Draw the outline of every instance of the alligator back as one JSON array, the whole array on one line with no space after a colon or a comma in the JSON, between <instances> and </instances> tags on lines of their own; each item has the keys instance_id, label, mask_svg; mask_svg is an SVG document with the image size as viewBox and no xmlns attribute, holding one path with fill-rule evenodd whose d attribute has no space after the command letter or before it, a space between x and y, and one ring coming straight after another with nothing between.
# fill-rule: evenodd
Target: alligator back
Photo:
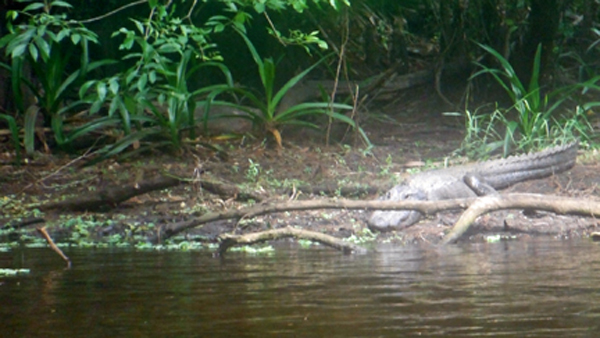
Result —
<instances>
[{"instance_id":1,"label":"alligator back","mask_svg":"<svg viewBox=\"0 0 600 338\"><path fill-rule=\"evenodd\" d=\"M405 200L436 200L475 197L475 191L463 181L467 176L476 178L479 182L494 189L501 189L522 181L546 177L569 169L575 164L577 152L578 143L574 142L563 146L559 146L534 153L467 165L429 171L411 176L405 183L394 187L379 199L396 201ZM417 222L421 216L419 212L412 210L401 210L389 211L377 210L372 213L367 221L369 228L379 231L387 231L401 229Z\"/></svg>"},{"instance_id":2,"label":"alligator back","mask_svg":"<svg viewBox=\"0 0 600 338\"><path fill-rule=\"evenodd\" d=\"M474 197L475 193L462 181L466 175L472 175L477 177L487 184L495 189L502 189L523 181L542 178L568 170L575 164L578 146L577 141L564 145L551 148L538 152L472 164L428 171L411 176L406 182L409 186L423 191L429 200L434 200L469 197Z\"/></svg>"}]
</instances>

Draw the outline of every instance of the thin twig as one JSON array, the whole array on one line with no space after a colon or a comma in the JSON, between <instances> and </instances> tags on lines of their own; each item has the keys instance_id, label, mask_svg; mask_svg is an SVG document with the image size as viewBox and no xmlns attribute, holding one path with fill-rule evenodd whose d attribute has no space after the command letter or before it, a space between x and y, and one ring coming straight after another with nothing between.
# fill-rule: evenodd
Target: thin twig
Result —
<instances>
[{"instance_id":1,"label":"thin twig","mask_svg":"<svg viewBox=\"0 0 600 338\"><path fill-rule=\"evenodd\" d=\"M191 20L191 17L193 10L197 4L197 0L193 0L193 2L188 12L185 17L182 18L182 20L189 19L187 20Z\"/></svg>"},{"instance_id":2,"label":"thin twig","mask_svg":"<svg viewBox=\"0 0 600 338\"><path fill-rule=\"evenodd\" d=\"M92 18L84 20L78 21L78 23L84 24L103 19L127 8L138 5L149 2L147 1L149 0L138 0L140 1L133 2L116 9L112 11L97 17Z\"/></svg>"},{"instance_id":3,"label":"thin twig","mask_svg":"<svg viewBox=\"0 0 600 338\"><path fill-rule=\"evenodd\" d=\"M67 268L70 269L71 267L71 260L64 254L60 248L58 248L46 230L46 226L41 228L36 228L37 231L42 234L50 246L50 248L58 254L61 258L67 262Z\"/></svg>"},{"instance_id":4,"label":"thin twig","mask_svg":"<svg viewBox=\"0 0 600 338\"><path fill-rule=\"evenodd\" d=\"M333 109L333 104L335 101L342 66L344 62L345 49L349 39L349 25L348 12L345 8L344 13L344 18L345 22L343 34L344 34L339 54L338 63L336 69L336 75L334 81L334 85L330 96L329 119L326 132L326 145L329 146L330 142L330 136L333 119L332 117Z\"/></svg>"},{"instance_id":5,"label":"thin twig","mask_svg":"<svg viewBox=\"0 0 600 338\"><path fill-rule=\"evenodd\" d=\"M269 24L273 30L273 32L275 36L280 43L285 46L287 46L287 43L281 39L279 35L275 32L278 32L270 18L270 17L266 11L263 13Z\"/></svg>"},{"instance_id":6,"label":"thin twig","mask_svg":"<svg viewBox=\"0 0 600 338\"><path fill-rule=\"evenodd\" d=\"M25 191L31 187L31 186L36 185L56 175L64 169L83 159L85 159L89 154L91 150L95 145L95 142L84 154L72 160L66 164L60 167L56 170L48 175L35 181L35 182L29 184L21 190L21 193Z\"/></svg>"}]
</instances>

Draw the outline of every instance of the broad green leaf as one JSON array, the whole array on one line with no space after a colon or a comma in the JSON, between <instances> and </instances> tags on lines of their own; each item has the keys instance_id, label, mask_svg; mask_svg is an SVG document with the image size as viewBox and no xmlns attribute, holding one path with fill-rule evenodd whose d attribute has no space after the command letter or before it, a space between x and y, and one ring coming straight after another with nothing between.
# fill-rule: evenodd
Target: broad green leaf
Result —
<instances>
[{"instance_id":1,"label":"broad green leaf","mask_svg":"<svg viewBox=\"0 0 600 338\"><path fill-rule=\"evenodd\" d=\"M157 78L156 71L153 70L149 72L149 77L150 83L154 84L156 82Z\"/></svg>"},{"instance_id":2,"label":"broad green leaf","mask_svg":"<svg viewBox=\"0 0 600 338\"><path fill-rule=\"evenodd\" d=\"M57 104L59 104L65 91L70 87L79 76L80 75L80 71L78 70L74 72L61 83L59 87L56 91L54 98L57 102Z\"/></svg>"},{"instance_id":3,"label":"broad green leaf","mask_svg":"<svg viewBox=\"0 0 600 338\"><path fill-rule=\"evenodd\" d=\"M137 76L138 72L137 70L133 71L132 71L126 76L125 81L126 85L132 84L131 83L136 76Z\"/></svg>"},{"instance_id":4,"label":"broad green leaf","mask_svg":"<svg viewBox=\"0 0 600 338\"><path fill-rule=\"evenodd\" d=\"M70 4L64 1L56 0L57 1L53 1L49 4L52 6L62 7L66 8L70 8L74 7Z\"/></svg>"},{"instance_id":5,"label":"broad green leaf","mask_svg":"<svg viewBox=\"0 0 600 338\"><path fill-rule=\"evenodd\" d=\"M102 107L104 103L103 101L97 100L93 102L89 109L89 114L91 115L97 113Z\"/></svg>"},{"instance_id":6,"label":"broad green leaf","mask_svg":"<svg viewBox=\"0 0 600 338\"><path fill-rule=\"evenodd\" d=\"M56 41L59 42L63 40L65 36L66 37L69 36L71 32L69 29L63 29L57 34L56 39Z\"/></svg>"},{"instance_id":7,"label":"broad green leaf","mask_svg":"<svg viewBox=\"0 0 600 338\"><path fill-rule=\"evenodd\" d=\"M118 96L113 98L109 106L108 116L111 117L112 117L119 107L120 96L119 98Z\"/></svg>"},{"instance_id":8,"label":"broad green leaf","mask_svg":"<svg viewBox=\"0 0 600 338\"><path fill-rule=\"evenodd\" d=\"M269 105L273 104L272 100L275 81L275 64L271 58L266 58L263 63L264 67L261 76L261 78L266 96L267 102L268 106ZM274 102L275 106L278 102Z\"/></svg>"},{"instance_id":9,"label":"broad green leaf","mask_svg":"<svg viewBox=\"0 0 600 338\"><path fill-rule=\"evenodd\" d=\"M214 26L213 30L215 33L219 33L223 31L224 31L225 27L226 26L220 23L218 23Z\"/></svg>"},{"instance_id":10,"label":"broad green leaf","mask_svg":"<svg viewBox=\"0 0 600 338\"><path fill-rule=\"evenodd\" d=\"M97 94L100 101L104 101L106 99L107 89L106 84L103 82L98 82L96 88Z\"/></svg>"},{"instance_id":11,"label":"broad green leaf","mask_svg":"<svg viewBox=\"0 0 600 338\"><path fill-rule=\"evenodd\" d=\"M28 45L26 44L22 44L17 46L11 51L11 58L14 59L21 57L26 49Z\"/></svg>"},{"instance_id":12,"label":"broad green leaf","mask_svg":"<svg viewBox=\"0 0 600 338\"><path fill-rule=\"evenodd\" d=\"M246 33L245 24L247 20L248 16L244 14L247 14L242 12L237 12L232 21L236 30L238 30L240 33L245 34Z\"/></svg>"},{"instance_id":13,"label":"broad green leaf","mask_svg":"<svg viewBox=\"0 0 600 338\"><path fill-rule=\"evenodd\" d=\"M88 134L95 130L108 127L114 126L118 126L120 120L116 118L106 117L102 117L89 122L81 126L76 127L76 128L69 132L66 138L67 142L71 142L77 138Z\"/></svg>"},{"instance_id":14,"label":"broad green leaf","mask_svg":"<svg viewBox=\"0 0 600 338\"><path fill-rule=\"evenodd\" d=\"M113 77L109 79L109 88L110 92L114 95L117 95L120 87L118 80L116 77Z\"/></svg>"},{"instance_id":15,"label":"broad green leaf","mask_svg":"<svg viewBox=\"0 0 600 338\"><path fill-rule=\"evenodd\" d=\"M1 38L0 39L0 48L3 48L11 41L16 37L16 34L8 34Z\"/></svg>"},{"instance_id":16,"label":"broad green leaf","mask_svg":"<svg viewBox=\"0 0 600 338\"><path fill-rule=\"evenodd\" d=\"M50 56L51 52L51 47L46 40L38 36L37 36L33 38L36 45L40 52L43 59L47 61Z\"/></svg>"},{"instance_id":17,"label":"broad green leaf","mask_svg":"<svg viewBox=\"0 0 600 338\"><path fill-rule=\"evenodd\" d=\"M255 11L259 14L261 14L265 11L265 7L264 3L256 2L254 3L254 7Z\"/></svg>"},{"instance_id":18,"label":"broad green leaf","mask_svg":"<svg viewBox=\"0 0 600 338\"><path fill-rule=\"evenodd\" d=\"M292 3L293 9L300 13L301 13L306 9L308 8L305 2L303 1L296 1Z\"/></svg>"},{"instance_id":19,"label":"broad green leaf","mask_svg":"<svg viewBox=\"0 0 600 338\"><path fill-rule=\"evenodd\" d=\"M89 80L91 81L86 81L79 89L79 98L84 98L87 93L93 85L97 84L98 81L96 80Z\"/></svg>"},{"instance_id":20,"label":"broad green leaf","mask_svg":"<svg viewBox=\"0 0 600 338\"><path fill-rule=\"evenodd\" d=\"M81 39L81 35L79 34L72 34L70 37L72 41L75 45L79 43Z\"/></svg>"},{"instance_id":21,"label":"broad green leaf","mask_svg":"<svg viewBox=\"0 0 600 338\"><path fill-rule=\"evenodd\" d=\"M140 21L134 20L132 20L136 26L139 32L143 34L144 32L145 34L145 30L143 25Z\"/></svg>"},{"instance_id":22,"label":"broad green leaf","mask_svg":"<svg viewBox=\"0 0 600 338\"><path fill-rule=\"evenodd\" d=\"M34 44L29 44L29 51L31 58L35 61L39 60L38 59L38 51Z\"/></svg>"},{"instance_id":23,"label":"broad green leaf","mask_svg":"<svg viewBox=\"0 0 600 338\"><path fill-rule=\"evenodd\" d=\"M279 105L280 101L287 92L299 82L311 71L322 62L329 56L325 56L320 60L313 65L297 75L292 78L284 84L284 86L274 95L272 104L275 106Z\"/></svg>"},{"instance_id":24,"label":"broad green leaf","mask_svg":"<svg viewBox=\"0 0 600 338\"><path fill-rule=\"evenodd\" d=\"M13 93L14 102L19 112L24 112L25 108L24 103L22 92L22 79L26 79L26 77L23 77L22 74L24 59L22 56L17 58L11 58L11 65L10 69L11 73L11 86Z\"/></svg>"},{"instance_id":25,"label":"broad green leaf","mask_svg":"<svg viewBox=\"0 0 600 338\"><path fill-rule=\"evenodd\" d=\"M6 16L6 17L12 19L10 20L15 21L18 17L19 14L18 11L11 11L13 10L9 11L8 12ZM11 25L8 27L10 28L13 26Z\"/></svg>"},{"instance_id":26,"label":"broad green leaf","mask_svg":"<svg viewBox=\"0 0 600 338\"><path fill-rule=\"evenodd\" d=\"M145 88L146 90L146 85L148 82L148 74L144 74L146 73L142 74L138 80L137 85L137 89L140 91L144 91Z\"/></svg>"},{"instance_id":27,"label":"broad green leaf","mask_svg":"<svg viewBox=\"0 0 600 338\"><path fill-rule=\"evenodd\" d=\"M54 134L54 137L57 142L58 146L64 146L66 143L65 136L64 138L63 121L62 116L58 115L53 115L51 121L51 127Z\"/></svg>"},{"instance_id":28,"label":"broad green leaf","mask_svg":"<svg viewBox=\"0 0 600 338\"><path fill-rule=\"evenodd\" d=\"M23 11L28 12L38 10L44 8L44 3L32 3L24 8Z\"/></svg>"}]
</instances>

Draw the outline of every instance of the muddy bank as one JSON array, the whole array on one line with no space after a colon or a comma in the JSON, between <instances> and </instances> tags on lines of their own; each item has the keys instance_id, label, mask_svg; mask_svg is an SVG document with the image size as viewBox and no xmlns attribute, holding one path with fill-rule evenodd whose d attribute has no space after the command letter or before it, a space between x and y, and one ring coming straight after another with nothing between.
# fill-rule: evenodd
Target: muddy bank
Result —
<instances>
[{"instance_id":1,"label":"muddy bank","mask_svg":"<svg viewBox=\"0 0 600 338\"><path fill-rule=\"evenodd\" d=\"M414 148L410 155L403 150L408 146L398 141L396 145L379 146L370 154L358 148L340 146L324 147L289 143L285 149L278 151L257 145L233 147L225 160L213 156L203 162L193 160L196 156L174 156L158 155L121 163L113 161L87 168L67 166L73 159L54 157L42 157L32 164L20 167L3 166L3 189L7 192L2 198L4 214L1 221L5 240L26 239L36 236L33 228L44 225L58 242L74 243L125 243L146 242L160 237L165 228L175 223L188 221L210 212L225 212L257 203L267 204L296 200L310 200L333 197L372 200L414 170L413 166L425 161L423 157L414 156L424 145ZM220 234L230 232L247 233L291 226L324 233L340 238L352 237L367 240L407 243L423 241L437 243L450 228L460 213L443 213L423 220L413 226L397 232L373 234L366 227L367 212L360 210L333 210L329 209L272 213L255 217L212 222L187 231L175 241L215 242ZM478 241L499 238L511 239L532 236L552 236L558 238L584 237L597 230L598 223L594 218L555 215L550 212L497 211L480 218L463 240ZM93 212L56 210L38 211L40 204L55 203L74 196L94 197L103 189L137 184L162 172L192 180L195 172L203 180L218 182L238 188L230 191L216 191L191 182L185 182L137 196ZM598 166L588 152L572 170L545 179L523 182L503 191L504 193L519 192L539 193L582 198L599 198ZM249 192L254 199L246 197L243 192Z\"/></svg>"}]
</instances>

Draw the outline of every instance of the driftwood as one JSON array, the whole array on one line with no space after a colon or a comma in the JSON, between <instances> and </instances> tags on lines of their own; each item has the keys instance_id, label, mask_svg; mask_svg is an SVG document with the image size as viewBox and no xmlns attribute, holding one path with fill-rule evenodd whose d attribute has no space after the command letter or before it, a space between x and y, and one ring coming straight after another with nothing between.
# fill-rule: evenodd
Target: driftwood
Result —
<instances>
[{"instance_id":1,"label":"driftwood","mask_svg":"<svg viewBox=\"0 0 600 338\"><path fill-rule=\"evenodd\" d=\"M163 232L154 241L171 237L181 232L203 224L219 220L249 218L261 215L278 212L289 211L323 209L378 210L391 210L410 209L417 210L425 214L431 214L442 211L467 208L475 199L463 199L436 201L402 201L398 202L373 200L369 201L343 200L335 200L331 199L299 201L283 203L269 204L260 204L246 208L234 210L229 210L221 212L209 212L199 217L181 222L169 224L163 228Z\"/></svg>"},{"instance_id":2,"label":"driftwood","mask_svg":"<svg viewBox=\"0 0 600 338\"><path fill-rule=\"evenodd\" d=\"M302 185L297 187L296 189L306 194L331 196L335 196L337 195L347 197L366 195L372 195L388 189L390 185L382 184L379 186L371 184L370 185L350 186L340 186L335 182L325 182L325 183L314 185ZM283 194L289 193L290 189L283 189L279 191Z\"/></svg>"},{"instance_id":3,"label":"driftwood","mask_svg":"<svg viewBox=\"0 0 600 338\"><path fill-rule=\"evenodd\" d=\"M209 222L220 220L248 218L271 213L287 211L323 209L383 210L393 210L410 209L419 211L424 214L433 214L437 212L460 209L465 209L475 204L471 211L465 212L451 231L443 240L443 244L455 242L481 214L497 210L510 209L536 209L550 211L560 214L567 214L600 217L600 202L590 201L584 201L575 198L551 196L532 194L509 194L498 197L492 196L473 198L433 201L381 201L377 200L369 201L339 200L314 200L272 204L265 205L261 204L242 209L219 212L210 212L190 220L167 225L159 237L155 238L154 241L171 237L181 232Z\"/></svg>"},{"instance_id":4,"label":"driftwood","mask_svg":"<svg viewBox=\"0 0 600 338\"><path fill-rule=\"evenodd\" d=\"M160 175L150 179L128 184L112 185L99 190L92 193L88 193L83 196L77 196L64 201L48 203L38 207L42 210L92 211L109 209L133 197L157 190L161 190L187 182L192 180L181 179L176 177ZM247 201L251 199L258 201L262 201L262 196L248 192L244 192L233 185L205 180L197 180L201 187L212 193L228 198L234 198L241 201Z\"/></svg>"},{"instance_id":5,"label":"driftwood","mask_svg":"<svg viewBox=\"0 0 600 338\"><path fill-rule=\"evenodd\" d=\"M39 206L40 210L52 210L89 211L100 210L114 207L120 203L125 201L135 196L150 192L155 190L159 190L178 185L181 181L177 178L162 176L158 176L151 179L130 184L109 186L92 193L88 193L84 196L79 196L59 202L49 203Z\"/></svg>"},{"instance_id":6,"label":"driftwood","mask_svg":"<svg viewBox=\"0 0 600 338\"><path fill-rule=\"evenodd\" d=\"M452 229L442 240L441 244L445 245L456 242L468 229L475 221L477 217L493 211L511 209L532 209L548 211L558 214L564 214L600 217L600 202L596 201L564 197L535 194L508 194L504 195L486 196L475 199L461 216Z\"/></svg>"},{"instance_id":7,"label":"driftwood","mask_svg":"<svg viewBox=\"0 0 600 338\"><path fill-rule=\"evenodd\" d=\"M342 251L345 253L364 253L368 250L364 248L323 233L299 229L288 226L283 228L254 233L243 235L224 234L220 236L221 243L218 251L219 255L223 255L230 247L237 245L249 245L261 242L285 238L291 238L311 240Z\"/></svg>"}]
</instances>

